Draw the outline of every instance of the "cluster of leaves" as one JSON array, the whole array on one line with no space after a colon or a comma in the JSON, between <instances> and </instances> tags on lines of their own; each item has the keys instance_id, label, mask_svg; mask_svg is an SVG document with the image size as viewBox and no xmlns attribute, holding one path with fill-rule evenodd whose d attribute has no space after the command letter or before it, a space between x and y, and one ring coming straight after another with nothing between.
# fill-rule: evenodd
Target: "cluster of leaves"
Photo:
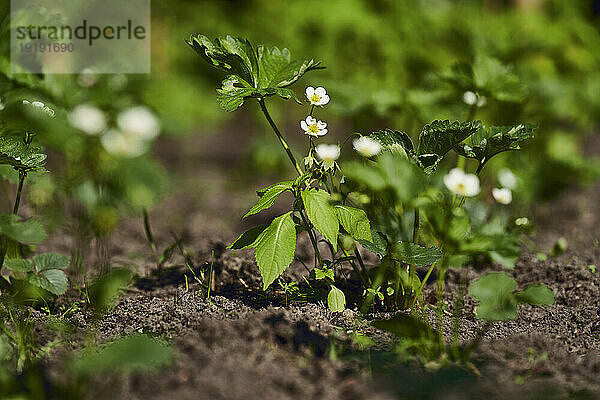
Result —
<instances>
[{"instance_id":1,"label":"cluster of leaves","mask_svg":"<svg viewBox=\"0 0 600 400\"><path fill-rule=\"evenodd\" d=\"M68 285L68 281L64 271L69 267L70 259L65 256L52 253L41 253L33 256L32 260L16 258L12 258L5 260L4 267L11 272L11 276L5 278L10 283L10 277L25 281L32 285L39 287L55 295L62 295L67 289Z\"/></svg>"},{"instance_id":2,"label":"cluster of leaves","mask_svg":"<svg viewBox=\"0 0 600 400\"><path fill-rule=\"evenodd\" d=\"M227 111L234 111L244 104L246 98L263 98L275 95L285 99L293 99L300 104L300 101L293 91L287 87L298 81L308 71L322 68L319 61L309 60L292 60L289 50L285 48L281 50L276 47L268 48L262 45L255 48L247 39L230 37L218 38L212 41L204 35L191 36L187 43L210 64L225 71L229 74L222 82L222 88L217 90L217 96L220 106Z\"/></svg>"}]
</instances>

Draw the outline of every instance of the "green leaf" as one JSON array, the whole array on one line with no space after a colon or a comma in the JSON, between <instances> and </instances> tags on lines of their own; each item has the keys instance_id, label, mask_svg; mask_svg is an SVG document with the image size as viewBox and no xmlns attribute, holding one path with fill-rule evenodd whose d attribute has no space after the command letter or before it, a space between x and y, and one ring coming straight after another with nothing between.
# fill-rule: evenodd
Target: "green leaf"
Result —
<instances>
[{"instance_id":1,"label":"green leaf","mask_svg":"<svg viewBox=\"0 0 600 400\"><path fill-rule=\"evenodd\" d=\"M266 290L273 281L278 278L281 274L291 263L293 259L296 247L296 234L295 225L292 219L291 212L287 213L274 219L271 223L257 238L254 246L256 250L255 256L263 281L263 290Z\"/></svg>"},{"instance_id":2,"label":"green leaf","mask_svg":"<svg viewBox=\"0 0 600 400\"><path fill-rule=\"evenodd\" d=\"M520 302L535 305L551 305L555 303L555 297L553 291L545 285L537 284L533 285L528 285L524 290L516 292L516 297Z\"/></svg>"},{"instance_id":3,"label":"green leaf","mask_svg":"<svg viewBox=\"0 0 600 400\"><path fill-rule=\"evenodd\" d=\"M374 191L380 191L386 188L386 182L382 172L376 167L371 166L358 162L348 162L343 165L342 170L345 177L350 181L356 182L365 186Z\"/></svg>"},{"instance_id":4,"label":"green leaf","mask_svg":"<svg viewBox=\"0 0 600 400\"><path fill-rule=\"evenodd\" d=\"M475 311L477 318L492 321L496 321L511 320L516 318L518 314L517 300L514 294L517 284L516 280L511 276L503 272L491 272L473 281L469 289L471 296L480 301Z\"/></svg>"},{"instance_id":5,"label":"green leaf","mask_svg":"<svg viewBox=\"0 0 600 400\"><path fill-rule=\"evenodd\" d=\"M253 228L247 231L241 235L231 244L226 248L230 249L239 250L251 248L255 246L257 238L261 235L260 234L270 225L264 224Z\"/></svg>"},{"instance_id":6,"label":"green leaf","mask_svg":"<svg viewBox=\"0 0 600 400\"><path fill-rule=\"evenodd\" d=\"M369 136L372 139L380 143L383 151L397 152L405 155L414 154L414 147L411 139L408 134L396 130L388 129L384 129L386 130L372 132Z\"/></svg>"},{"instance_id":7,"label":"green leaf","mask_svg":"<svg viewBox=\"0 0 600 400\"><path fill-rule=\"evenodd\" d=\"M40 272L41 271L53 269L59 269L63 270L68 268L70 263L70 259L68 257L54 253L43 253L43 254L34 255L33 259L35 266L36 271Z\"/></svg>"},{"instance_id":8,"label":"green leaf","mask_svg":"<svg viewBox=\"0 0 600 400\"><path fill-rule=\"evenodd\" d=\"M341 312L345 310L346 304L346 299L344 293L339 289L332 285L329 293L327 299L329 309L333 312Z\"/></svg>"},{"instance_id":9,"label":"green leaf","mask_svg":"<svg viewBox=\"0 0 600 400\"><path fill-rule=\"evenodd\" d=\"M5 259L3 264L5 268L14 272L32 272L34 269L33 263L29 260L25 259Z\"/></svg>"},{"instance_id":10,"label":"green leaf","mask_svg":"<svg viewBox=\"0 0 600 400\"><path fill-rule=\"evenodd\" d=\"M451 122L448 120L435 120L429 124L425 125L422 130L419 137L418 156L431 155L436 155L441 158L459 143L476 132L481 126L480 121L472 122L461 122L457 121ZM428 161L428 167L438 161Z\"/></svg>"},{"instance_id":11,"label":"green leaf","mask_svg":"<svg viewBox=\"0 0 600 400\"><path fill-rule=\"evenodd\" d=\"M187 42L193 49L212 65L230 73L223 82L221 88L217 90L217 98L221 107L227 111L233 111L242 106L246 98L262 98L276 95L285 99L293 99L297 102L302 103L292 91L286 88L299 80L307 71L324 68L319 66L320 62L312 60L292 60L289 50L285 49L281 50L277 47L269 48L261 45L254 49L247 39L230 37L218 38L213 41L202 35L192 36Z\"/></svg>"},{"instance_id":12,"label":"green leaf","mask_svg":"<svg viewBox=\"0 0 600 400\"><path fill-rule=\"evenodd\" d=\"M46 156L43 152L41 147L33 144L27 144L23 137L13 136L9 136L4 134L0 134L0 165L11 165L15 170L27 172L36 171L44 171Z\"/></svg>"},{"instance_id":13,"label":"green leaf","mask_svg":"<svg viewBox=\"0 0 600 400\"><path fill-rule=\"evenodd\" d=\"M135 335L129 337L121 338L109 344L98 352L89 352L74 361L71 368L74 373L85 376L117 371L122 372L147 371L166 364L173 359L173 352L172 348L146 336L140 335Z\"/></svg>"},{"instance_id":14,"label":"green leaf","mask_svg":"<svg viewBox=\"0 0 600 400\"><path fill-rule=\"evenodd\" d=\"M377 328L392 333L400 338L417 339L430 339L435 337L433 330L424 322L408 314L400 314L395 315L392 319L375 321L371 324Z\"/></svg>"},{"instance_id":15,"label":"green leaf","mask_svg":"<svg viewBox=\"0 0 600 400\"><path fill-rule=\"evenodd\" d=\"M261 189L257 190L256 192L259 197L261 197L268 191L276 187L281 187L285 189L292 190L294 182L294 181L289 180L291 181L284 181L273 184Z\"/></svg>"},{"instance_id":16,"label":"green leaf","mask_svg":"<svg viewBox=\"0 0 600 400\"><path fill-rule=\"evenodd\" d=\"M240 37L236 38L229 36L222 38L218 38L213 41L202 35L195 36L197 37L192 36L186 43L189 45L210 64L227 72L232 75L236 75L245 82L245 86L250 87L254 87L258 77L258 64L255 52L252 46L248 40Z\"/></svg>"},{"instance_id":17,"label":"green leaf","mask_svg":"<svg viewBox=\"0 0 600 400\"><path fill-rule=\"evenodd\" d=\"M257 51L259 66L259 75L257 88L284 88L291 85L301 78L305 73L311 70L324 68L319 66L320 62L316 62L313 60L292 60L289 50L285 48L280 51L278 47L267 48L263 46L258 46Z\"/></svg>"},{"instance_id":18,"label":"green leaf","mask_svg":"<svg viewBox=\"0 0 600 400\"><path fill-rule=\"evenodd\" d=\"M275 185L266 191L259 200L242 218L243 219L249 216L256 214L261 211L269 208L273 205L276 200L284 191L289 190L289 187L281 185Z\"/></svg>"},{"instance_id":19,"label":"green leaf","mask_svg":"<svg viewBox=\"0 0 600 400\"><path fill-rule=\"evenodd\" d=\"M363 210L342 205L336 205L334 208L339 221L345 230L356 240L364 240L369 242L373 241L369 219Z\"/></svg>"},{"instance_id":20,"label":"green leaf","mask_svg":"<svg viewBox=\"0 0 600 400\"><path fill-rule=\"evenodd\" d=\"M359 240L359 242L363 247L382 258L387 255L387 244L388 246L387 240L383 234L379 232L371 231L373 241L369 242L364 240Z\"/></svg>"},{"instance_id":21,"label":"green leaf","mask_svg":"<svg viewBox=\"0 0 600 400\"><path fill-rule=\"evenodd\" d=\"M47 238L47 234L43 226L37 221L32 219L21 222L19 217L15 215L4 215L0 214L0 235L4 235L10 239L23 244L39 244Z\"/></svg>"},{"instance_id":22,"label":"green leaf","mask_svg":"<svg viewBox=\"0 0 600 400\"><path fill-rule=\"evenodd\" d=\"M308 217L313 226L326 238L337 253L337 238L339 231L339 224L335 209L331 204L331 196L325 191L321 189L315 190L313 189L303 190L301 195Z\"/></svg>"},{"instance_id":23,"label":"green leaf","mask_svg":"<svg viewBox=\"0 0 600 400\"><path fill-rule=\"evenodd\" d=\"M399 241L391 248L391 257L396 260L408 264L413 264L419 266L425 266L430 265L439 260L443 254L438 248L434 247L427 248L411 242L405 242Z\"/></svg>"},{"instance_id":24,"label":"green leaf","mask_svg":"<svg viewBox=\"0 0 600 400\"><path fill-rule=\"evenodd\" d=\"M534 137L533 133L537 128L537 126L528 124L518 124L520 125L496 127L495 125L490 128L481 127L473 136L472 139L473 144L459 143L454 147L457 152L465 157L477 159L481 164L485 164L491 158L501 152L520 149L520 144L524 141Z\"/></svg>"},{"instance_id":25,"label":"green leaf","mask_svg":"<svg viewBox=\"0 0 600 400\"><path fill-rule=\"evenodd\" d=\"M28 277L28 281L32 284L36 286L40 287L56 295L60 295L65 293L67 289L68 285L68 281L64 271L56 269L48 269L50 270L45 270L38 274L33 274Z\"/></svg>"}]
</instances>

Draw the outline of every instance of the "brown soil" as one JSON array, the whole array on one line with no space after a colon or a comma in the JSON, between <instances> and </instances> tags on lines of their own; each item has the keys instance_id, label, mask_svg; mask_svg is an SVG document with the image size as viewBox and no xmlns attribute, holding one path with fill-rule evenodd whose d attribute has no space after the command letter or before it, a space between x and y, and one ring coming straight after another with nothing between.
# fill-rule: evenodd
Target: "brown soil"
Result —
<instances>
[{"instance_id":1,"label":"brown soil","mask_svg":"<svg viewBox=\"0 0 600 400\"><path fill-rule=\"evenodd\" d=\"M130 265L142 278L123 297L112 311L97 323L95 329L102 341L136 331L171 338L178 355L172 364L154 373L111 379L108 386L103 378L89 388L89 398L166 399L425 399L600 399L600 252L600 209L600 187L571 190L546 208L535 211L539 234L533 239L536 245L547 253L558 237L566 237L569 249L558 258L538 261L533 250L526 249L512 274L521 284L546 283L556 292L556 305L543 308L523 306L518 321L497 324L488 332L473 359L481 377L453 369L433 373L400 367L387 374L377 375L377 358L360 352L350 338L355 331L373 335L379 349L390 345L390 337L367 324L375 315L360 316L356 311L348 310L341 314L331 313L322 302L290 300L281 294L262 293L257 268L250 253L228 251L224 248L236 235L262 217L240 224L238 219L253 193L239 195L232 187L241 183L215 172L204 174L202 184L184 185L188 190L167 201L151 215L157 242L164 248L173 241L169 230L174 228L187 249L193 251L192 259L196 267L207 267L214 250L215 285L209 302L193 281L181 255L175 255L168 273L157 274L139 220L126 220L112 240L111 265ZM473 301L467 299L461 331L463 340L473 338L482 324L473 318ZM81 312L69 318L79 332L89 328L89 313ZM462 271L448 273L447 293L455 293ZM307 238L300 238L297 253L308 260L312 254ZM307 273L299 263L294 263L284 277L297 279ZM55 250L65 246L65 236L56 235L44 246ZM187 272L190 284L186 292L184 276ZM597 265L598 272L589 271L587 265ZM446 299L452 308L453 300L449 294ZM470 279L479 273L471 272Z\"/></svg>"}]
</instances>

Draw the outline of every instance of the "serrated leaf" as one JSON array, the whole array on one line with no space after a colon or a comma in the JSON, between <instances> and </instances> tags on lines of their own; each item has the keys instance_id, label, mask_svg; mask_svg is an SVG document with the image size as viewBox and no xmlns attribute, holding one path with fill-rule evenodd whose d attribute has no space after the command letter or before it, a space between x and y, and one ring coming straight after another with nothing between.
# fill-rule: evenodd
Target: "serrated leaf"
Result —
<instances>
[{"instance_id":1,"label":"serrated leaf","mask_svg":"<svg viewBox=\"0 0 600 400\"><path fill-rule=\"evenodd\" d=\"M545 285L536 284L534 285L528 285L524 290L516 292L516 297L520 302L535 305L552 305L555 301L555 297L553 291Z\"/></svg>"},{"instance_id":2,"label":"serrated leaf","mask_svg":"<svg viewBox=\"0 0 600 400\"><path fill-rule=\"evenodd\" d=\"M226 71L230 74L222 83L222 87L217 90L217 98L221 107L227 111L233 111L242 106L246 98L262 98L276 95L285 99L292 99L301 104L295 93L286 87L294 83L308 71L323 68L319 66L320 62L312 60L292 60L289 50L285 49L281 50L277 47L269 48L260 45L255 50L247 39L230 37L218 38L213 41L202 35L190 38L187 42L193 49L212 65Z\"/></svg>"},{"instance_id":3,"label":"serrated leaf","mask_svg":"<svg viewBox=\"0 0 600 400\"><path fill-rule=\"evenodd\" d=\"M291 190L295 181L289 181L284 181L273 184L261 189L257 190L256 192L259 197L261 197L269 190L275 187L283 187L283 188Z\"/></svg>"},{"instance_id":4,"label":"serrated leaf","mask_svg":"<svg viewBox=\"0 0 600 400\"><path fill-rule=\"evenodd\" d=\"M318 190L310 189L302 192L301 196L309 219L312 224L329 242L337 253L337 238L339 231L339 224L335 209L330 203L331 197L326 191L319 189Z\"/></svg>"},{"instance_id":5,"label":"serrated leaf","mask_svg":"<svg viewBox=\"0 0 600 400\"><path fill-rule=\"evenodd\" d=\"M337 215L338 220L345 230L356 240L364 240L369 242L373 241L369 219L363 210L342 205L335 205L334 209Z\"/></svg>"},{"instance_id":6,"label":"serrated leaf","mask_svg":"<svg viewBox=\"0 0 600 400\"><path fill-rule=\"evenodd\" d=\"M249 216L256 214L263 210L270 208L281 194L290 188L283 185L276 185L267 190L260 198L258 202L241 218L244 219Z\"/></svg>"},{"instance_id":7,"label":"serrated leaf","mask_svg":"<svg viewBox=\"0 0 600 400\"><path fill-rule=\"evenodd\" d=\"M3 133L0 137L0 165L11 165L15 170L27 172L44 170L46 156L43 152L41 147L33 144L27 144L23 137L15 136L14 135L8 136Z\"/></svg>"},{"instance_id":8,"label":"serrated leaf","mask_svg":"<svg viewBox=\"0 0 600 400\"><path fill-rule=\"evenodd\" d=\"M476 132L482 124L478 121L474 122L461 122L457 121L451 122L448 120L436 120L424 126L419 136L418 155L436 155L441 158L459 143Z\"/></svg>"},{"instance_id":9,"label":"serrated leaf","mask_svg":"<svg viewBox=\"0 0 600 400\"><path fill-rule=\"evenodd\" d=\"M291 263L293 259L296 247L296 234L295 225L291 216L291 212L287 213L274 219L271 223L257 238L255 244L255 256L263 281L263 290L266 290L273 281L278 278Z\"/></svg>"},{"instance_id":10,"label":"serrated leaf","mask_svg":"<svg viewBox=\"0 0 600 400\"><path fill-rule=\"evenodd\" d=\"M396 152L407 155L411 155L414 154L414 147L411 139L406 133L390 129L372 132L369 136L372 139L380 143L382 147L382 151L387 151Z\"/></svg>"},{"instance_id":11,"label":"serrated leaf","mask_svg":"<svg viewBox=\"0 0 600 400\"><path fill-rule=\"evenodd\" d=\"M239 250L251 248L256 244L256 240L260 235L269 225L268 224L264 224L253 228L247 231L241 235L231 244L226 248L230 249Z\"/></svg>"},{"instance_id":12,"label":"serrated leaf","mask_svg":"<svg viewBox=\"0 0 600 400\"><path fill-rule=\"evenodd\" d=\"M514 294L517 284L516 280L511 276L503 272L491 272L473 281L468 292L479 302L475 311L477 318L492 321L496 321L511 320L516 318L518 314L517 300Z\"/></svg>"},{"instance_id":13,"label":"serrated leaf","mask_svg":"<svg viewBox=\"0 0 600 400\"><path fill-rule=\"evenodd\" d=\"M396 260L408 264L413 264L419 266L425 266L430 265L439 260L443 254L437 247L431 247L427 248L411 242L404 242L400 241L400 242L395 243L390 252L391 257Z\"/></svg>"},{"instance_id":14,"label":"serrated leaf","mask_svg":"<svg viewBox=\"0 0 600 400\"><path fill-rule=\"evenodd\" d=\"M35 268L38 272L51 269L59 269L63 270L68 268L70 263L70 259L68 257L54 253L44 253L40 254L34 255L33 260Z\"/></svg>"},{"instance_id":15,"label":"serrated leaf","mask_svg":"<svg viewBox=\"0 0 600 400\"><path fill-rule=\"evenodd\" d=\"M485 164L492 157L504 151L519 150L521 142L534 137L533 132L537 127L536 125L526 124L518 124L520 125L498 127L494 126L489 128L481 127L472 137L472 144L460 143L454 147L457 152L465 157L477 159L481 164Z\"/></svg>"},{"instance_id":16,"label":"serrated leaf","mask_svg":"<svg viewBox=\"0 0 600 400\"><path fill-rule=\"evenodd\" d=\"M258 46L257 51L257 56L259 64L259 76L257 88L283 88L289 86L299 80L307 71L324 68L319 66L320 62L316 62L313 60L292 60L289 50L285 48L281 50L277 47L267 48L264 46Z\"/></svg>"},{"instance_id":17,"label":"serrated leaf","mask_svg":"<svg viewBox=\"0 0 600 400\"><path fill-rule=\"evenodd\" d=\"M229 36L222 38L217 38L213 41L203 35L199 35L195 37L193 35L186 43L192 47L196 52L212 65L225 71L232 75L236 75L242 80L246 82L246 87L254 87L258 77L258 64L255 52L250 42L246 39Z\"/></svg>"},{"instance_id":18,"label":"serrated leaf","mask_svg":"<svg viewBox=\"0 0 600 400\"><path fill-rule=\"evenodd\" d=\"M341 312L345 310L346 304L346 299L344 293L339 289L332 285L327 297L327 301L329 309L333 312Z\"/></svg>"},{"instance_id":19,"label":"serrated leaf","mask_svg":"<svg viewBox=\"0 0 600 400\"><path fill-rule=\"evenodd\" d=\"M25 259L5 259L3 266L9 270L16 272L32 272L34 269L33 263L29 260Z\"/></svg>"},{"instance_id":20,"label":"serrated leaf","mask_svg":"<svg viewBox=\"0 0 600 400\"><path fill-rule=\"evenodd\" d=\"M24 244L35 244L40 243L46 239L47 234L43 226L37 221L32 219L25 221L20 221L20 217L13 215L0 215L0 235L3 235L17 242Z\"/></svg>"},{"instance_id":21,"label":"serrated leaf","mask_svg":"<svg viewBox=\"0 0 600 400\"><path fill-rule=\"evenodd\" d=\"M386 237L380 232L372 231L372 240L371 242L363 240L359 240L359 242L363 247L382 258L387 255L387 245L388 245Z\"/></svg>"},{"instance_id":22,"label":"serrated leaf","mask_svg":"<svg viewBox=\"0 0 600 400\"><path fill-rule=\"evenodd\" d=\"M42 288L56 295L60 295L65 293L67 289L68 285L68 281L64 271L56 269L49 269L42 272L38 274L33 274L28 277L29 283Z\"/></svg>"}]
</instances>

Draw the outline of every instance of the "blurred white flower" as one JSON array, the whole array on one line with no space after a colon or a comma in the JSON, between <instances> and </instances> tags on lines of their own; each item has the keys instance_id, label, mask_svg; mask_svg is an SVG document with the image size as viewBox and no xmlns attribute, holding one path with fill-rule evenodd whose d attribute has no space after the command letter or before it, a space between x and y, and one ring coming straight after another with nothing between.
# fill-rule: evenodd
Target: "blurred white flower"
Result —
<instances>
[{"instance_id":1,"label":"blurred white flower","mask_svg":"<svg viewBox=\"0 0 600 400\"><path fill-rule=\"evenodd\" d=\"M22 103L27 106L30 106L45 113L51 117L52 119L55 115L55 111L47 106L43 103L39 101L35 101L31 102L27 100L23 100Z\"/></svg>"},{"instance_id":2,"label":"blurred white flower","mask_svg":"<svg viewBox=\"0 0 600 400\"><path fill-rule=\"evenodd\" d=\"M470 91L465 91L463 95L463 102L467 104L468 105L475 105L477 102L477 96L474 92Z\"/></svg>"},{"instance_id":3,"label":"blurred white flower","mask_svg":"<svg viewBox=\"0 0 600 400\"><path fill-rule=\"evenodd\" d=\"M487 100L485 96L479 96L479 97L476 104L477 104L478 107L483 107L487 102Z\"/></svg>"},{"instance_id":4,"label":"blurred white flower","mask_svg":"<svg viewBox=\"0 0 600 400\"><path fill-rule=\"evenodd\" d=\"M327 125L324 121L317 121L313 116L307 116L306 119L301 121L300 124L301 128L305 131L306 134L311 136L318 137L327 134L328 130L326 129Z\"/></svg>"},{"instance_id":5,"label":"blurred white flower","mask_svg":"<svg viewBox=\"0 0 600 400\"><path fill-rule=\"evenodd\" d=\"M478 94L472 91L465 91L463 94L463 102L467 104L467 105L481 107L485 105L487 101L488 100L484 97L486 96L481 96Z\"/></svg>"},{"instance_id":6,"label":"blurred white flower","mask_svg":"<svg viewBox=\"0 0 600 400\"><path fill-rule=\"evenodd\" d=\"M330 97L326 94L326 90L322 87L314 88L310 86L306 88L305 93L308 100L310 101L311 105L318 106L324 106L330 101Z\"/></svg>"},{"instance_id":7,"label":"blurred white flower","mask_svg":"<svg viewBox=\"0 0 600 400\"><path fill-rule=\"evenodd\" d=\"M94 85L96 83L97 79L97 75L94 69L90 67L86 68L84 68L79 74L77 78L77 83L82 87L90 87Z\"/></svg>"},{"instance_id":8,"label":"blurred white flower","mask_svg":"<svg viewBox=\"0 0 600 400\"><path fill-rule=\"evenodd\" d=\"M108 131L103 135L102 135L100 140L102 145L107 152L115 156L129 158L137 157L143 154L146 149L146 142L137 135L113 129Z\"/></svg>"},{"instance_id":9,"label":"blurred white flower","mask_svg":"<svg viewBox=\"0 0 600 400\"><path fill-rule=\"evenodd\" d=\"M514 175L510 169L504 168L498 171L498 180L502 187L504 187L509 189L514 190L517 188L518 184L518 178Z\"/></svg>"},{"instance_id":10,"label":"blurred white flower","mask_svg":"<svg viewBox=\"0 0 600 400\"><path fill-rule=\"evenodd\" d=\"M0 98L0 111L4 110L5 109L5 105Z\"/></svg>"},{"instance_id":11,"label":"blurred white flower","mask_svg":"<svg viewBox=\"0 0 600 400\"><path fill-rule=\"evenodd\" d=\"M68 120L71 125L89 135L97 135L105 129L106 125L106 119L101 110L96 107L91 105L82 104L75 107L68 115Z\"/></svg>"},{"instance_id":12,"label":"blurred white flower","mask_svg":"<svg viewBox=\"0 0 600 400\"><path fill-rule=\"evenodd\" d=\"M445 186L451 191L456 194L468 197L476 196L480 191L480 183L477 175L465 173L462 169L454 168L443 179Z\"/></svg>"},{"instance_id":13,"label":"blurred white flower","mask_svg":"<svg viewBox=\"0 0 600 400\"><path fill-rule=\"evenodd\" d=\"M323 161L323 165L325 170L332 168L335 162L340 156L340 149L338 145L319 144L315 149L316 155Z\"/></svg>"},{"instance_id":14,"label":"blurred white flower","mask_svg":"<svg viewBox=\"0 0 600 400\"><path fill-rule=\"evenodd\" d=\"M361 136L353 141L353 146L356 151L361 155L365 157L371 157L377 155L381 151L381 147L380 143L370 138L365 136Z\"/></svg>"},{"instance_id":15,"label":"blurred white flower","mask_svg":"<svg viewBox=\"0 0 600 400\"><path fill-rule=\"evenodd\" d=\"M499 203L506 205L511 203L512 201L512 193L510 189L506 188L495 188L492 190L492 194L495 200Z\"/></svg>"},{"instance_id":16,"label":"blurred white flower","mask_svg":"<svg viewBox=\"0 0 600 400\"><path fill-rule=\"evenodd\" d=\"M147 108L143 106L137 106L128 109L120 113L117 118L117 124L120 130L139 137L140 139L147 140L153 140L160 132L160 124L158 118Z\"/></svg>"},{"instance_id":17,"label":"blurred white flower","mask_svg":"<svg viewBox=\"0 0 600 400\"><path fill-rule=\"evenodd\" d=\"M528 225L530 221L529 220L527 217L520 217L515 220L515 224L518 226L523 226Z\"/></svg>"}]
</instances>

